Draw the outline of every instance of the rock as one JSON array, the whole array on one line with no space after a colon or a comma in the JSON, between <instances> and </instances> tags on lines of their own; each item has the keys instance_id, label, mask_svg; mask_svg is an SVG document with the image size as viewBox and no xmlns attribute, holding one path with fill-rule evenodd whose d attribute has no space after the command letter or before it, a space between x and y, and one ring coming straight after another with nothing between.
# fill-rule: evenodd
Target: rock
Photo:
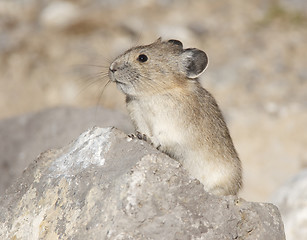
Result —
<instances>
[{"instance_id":1,"label":"rock","mask_svg":"<svg viewBox=\"0 0 307 240\"><path fill-rule=\"evenodd\" d=\"M279 208L285 225L285 232L288 240L307 239L307 184L307 168L294 177L278 190L275 195L273 201Z\"/></svg>"},{"instance_id":2,"label":"rock","mask_svg":"<svg viewBox=\"0 0 307 240\"><path fill-rule=\"evenodd\" d=\"M102 108L98 108L85 109L66 107L60 107L7 119L0 121L0 152L2 153L0 156L0 196L4 191L22 172L40 153L48 149L61 147L67 144L80 135L82 132L95 125L103 127L114 126L128 133L133 131L129 118L125 115L119 112Z\"/></svg>"},{"instance_id":3,"label":"rock","mask_svg":"<svg viewBox=\"0 0 307 240\"><path fill-rule=\"evenodd\" d=\"M302 12L307 12L307 2L304 0L280 0L280 5L285 8L293 11Z\"/></svg>"},{"instance_id":4,"label":"rock","mask_svg":"<svg viewBox=\"0 0 307 240\"><path fill-rule=\"evenodd\" d=\"M60 29L64 29L75 23L80 17L82 11L79 8L76 4L70 2L64 1L56 1L48 4L45 9L42 10L41 15L41 23L46 26L49 27Z\"/></svg>"},{"instance_id":5,"label":"rock","mask_svg":"<svg viewBox=\"0 0 307 240\"><path fill-rule=\"evenodd\" d=\"M42 154L26 169L21 178L6 191L6 195L0 198L0 236L4 239L207 239L261 239L280 240L285 239L282 221L278 210L273 204L247 202L234 196L218 197L206 193L199 181L191 178L178 162L155 149L145 142L128 138L125 134L113 128L100 128L94 127L81 135L78 139L67 146L56 150L50 150Z\"/></svg>"}]
</instances>

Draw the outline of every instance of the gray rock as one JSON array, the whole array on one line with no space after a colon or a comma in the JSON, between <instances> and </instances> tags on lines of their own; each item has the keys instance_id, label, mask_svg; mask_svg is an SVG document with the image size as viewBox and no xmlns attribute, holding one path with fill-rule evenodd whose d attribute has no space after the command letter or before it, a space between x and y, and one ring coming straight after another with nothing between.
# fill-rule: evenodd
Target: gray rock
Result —
<instances>
[{"instance_id":1,"label":"gray rock","mask_svg":"<svg viewBox=\"0 0 307 240\"><path fill-rule=\"evenodd\" d=\"M281 6L287 9L288 9L300 12L307 12L307 4L306 0L281 0L279 1L281 5Z\"/></svg>"},{"instance_id":2,"label":"gray rock","mask_svg":"<svg viewBox=\"0 0 307 240\"><path fill-rule=\"evenodd\" d=\"M285 232L288 240L307 239L307 177L307 168L294 177L278 190L275 195L273 201L279 208L284 221L285 227Z\"/></svg>"},{"instance_id":3,"label":"gray rock","mask_svg":"<svg viewBox=\"0 0 307 240\"><path fill-rule=\"evenodd\" d=\"M46 110L0 121L0 196L4 191L22 172L40 153L48 149L60 147L66 145L81 134L82 132L95 125L103 127L114 126L128 133L133 131L129 118L127 116L116 111L99 108L84 109L64 107Z\"/></svg>"},{"instance_id":4,"label":"gray rock","mask_svg":"<svg viewBox=\"0 0 307 240\"><path fill-rule=\"evenodd\" d=\"M189 177L187 173L178 162L161 153L145 142L128 138L125 134L113 128L92 128L81 135L78 139L67 146L57 150L50 150L40 155L26 170L21 178L6 191L6 195L0 198L0 235L2 239L207 239L261 239L280 240L285 239L281 218L278 210L274 205L266 203L253 203L231 196L222 198L210 195L203 190L203 186L196 180Z\"/></svg>"},{"instance_id":5,"label":"gray rock","mask_svg":"<svg viewBox=\"0 0 307 240\"><path fill-rule=\"evenodd\" d=\"M60 29L64 29L76 23L76 21L80 18L82 11L77 4L71 3L73 2L61 1L53 1L55 2L51 2L42 10L40 18L40 22L47 27L50 27Z\"/></svg>"}]
</instances>

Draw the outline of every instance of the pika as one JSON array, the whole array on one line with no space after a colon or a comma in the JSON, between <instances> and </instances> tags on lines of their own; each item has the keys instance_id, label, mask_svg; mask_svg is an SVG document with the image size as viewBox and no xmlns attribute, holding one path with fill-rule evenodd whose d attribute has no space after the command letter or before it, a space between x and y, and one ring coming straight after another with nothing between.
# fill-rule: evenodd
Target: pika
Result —
<instances>
[{"instance_id":1,"label":"pika","mask_svg":"<svg viewBox=\"0 0 307 240\"><path fill-rule=\"evenodd\" d=\"M152 44L134 47L128 50L114 60L109 67L109 77L126 96L126 106L137 132L148 139L154 146L171 157L179 161L186 170L203 184L206 191L216 195L237 195L242 183L242 170L240 161L222 114L213 96L205 89L201 85L197 78L205 71L208 64L208 58L205 52L195 48L184 49L182 43L177 40L162 41L160 38Z\"/></svg>"}]
</instances>

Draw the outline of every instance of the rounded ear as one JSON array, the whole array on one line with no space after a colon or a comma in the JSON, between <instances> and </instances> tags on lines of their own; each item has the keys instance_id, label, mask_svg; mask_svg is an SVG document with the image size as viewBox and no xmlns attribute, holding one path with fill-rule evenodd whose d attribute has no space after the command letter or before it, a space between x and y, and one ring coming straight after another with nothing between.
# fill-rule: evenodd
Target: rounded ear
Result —
<instances>
[{"instance_id":1,"label":"rounded ear","mask_svg":"<svg viewBox=\"0 0 307 240\"><path fill-rule=\"evenodd\" d=\"M202 74L205 70L208 64L208 58L205 52L195 48L190 48L184 50L181 56L182 60L182 66L187 77L190 78L196 78Z\"/></svg>"},{"instance_id":2,"label":"rounded ear","mask_svg":"<svg viewBox=\"0 0 307 240\"><path fill-rule=\"evenodd\" d=\"M178 41L180 40L170 39L172 40L168 40L168 43L172 43L171 44L179 46L182 50L183 46L182 42Z\"/></svg>"}]
</instances>

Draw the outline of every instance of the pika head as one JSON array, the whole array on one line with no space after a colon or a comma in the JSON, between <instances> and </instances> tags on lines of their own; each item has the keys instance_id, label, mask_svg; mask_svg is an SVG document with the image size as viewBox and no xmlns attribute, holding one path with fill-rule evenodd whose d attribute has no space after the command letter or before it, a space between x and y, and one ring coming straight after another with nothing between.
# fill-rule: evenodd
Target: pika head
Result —
<instances>
[{"instance_id":1,"label":"pika head","mask_svg":"<svg viewBox=\"0 0 307 240\"><path fill-rule=\"evenodd\" d=\"M166 92L172 89L186 84L189 79L195 79L204 72L208 64L208 59L206 53L196 48L191 48L183 49L183 44L177 40L161 41L160 37L158 40L151 44L143 46L138 46L130 49L115 59L113 63L110 65L109 72L110 81L116 82L119 89L127 95L136 97L139 96L143 96Z\"/></svg>"}]
</instances>

